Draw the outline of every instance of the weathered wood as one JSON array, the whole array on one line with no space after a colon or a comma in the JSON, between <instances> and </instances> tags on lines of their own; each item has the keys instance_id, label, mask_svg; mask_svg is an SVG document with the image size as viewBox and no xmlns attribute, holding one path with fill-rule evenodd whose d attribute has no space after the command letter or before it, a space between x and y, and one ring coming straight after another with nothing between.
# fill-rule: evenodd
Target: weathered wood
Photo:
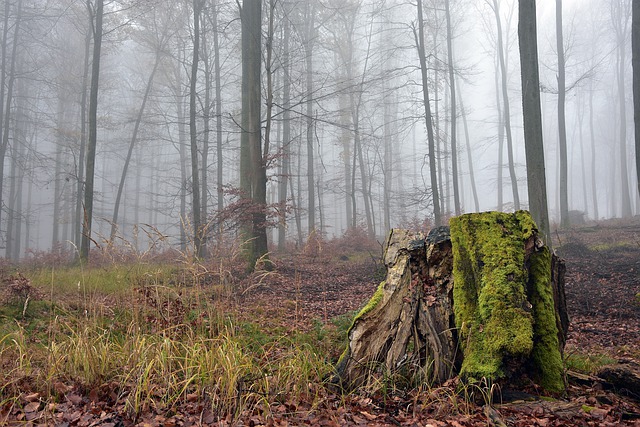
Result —
<instances>
[{"instance_id":1,"label":"weathered wood","mask_svg":"<svg viewBox=\"0 0 640 427\"><path fill-rule=\"evenodd\" d=\"M640 365L632 361L624 361L619 363L602 367L597 373L597 378L604 380L605 386L613 388L617 393L626 395L640 401Z\"/></svg>"},{"instance_id":2,"label":"weathered wood","mask_svg":"<svg viewBox=\"0 0 640 427\"><path fill-rule=\"evenodd\" d=\"M451 245L446 228L439 228L440 236L433 232L427 240L422 233L411 233L406 230L392 230L386 239L384 261L388 274L372 298L356 317L349 332L349 343L336 368L336 381L351 387L361 385L373 375L395 371L402 368L425 373L438 381L443 381L456 373L454 367L456 352L451 304L452 293L451 270Z\"/></svg>"},{"instance_id":3,"label":"weathered wood","mask_svg":"<svg viewBox=\"0 0 640 427\"><path fill-rule=\"evenodd\" d=\"M346 387L360 386L370 379L399 372L430 383L441 383L462 372L465 378L497 380L535 379L550 390L559 391L563 389L561 353L564 345L568 323L564 298L564 263L552 256L537 235L537 230L528 213L503 214L493 213L463 215L456 221L456 233L467 233L452 240L448 227L439 227L431 231L428 236L403 230L392 230L385 243L384 263L387 269L387 276L369 302L356 316L348 334L349 343L337 365L334 381ZM496 290L489 280L498 280L507 287ZM488 232L490 237L481 237L482 232ZM494 252L492 260L487 252ZM482 312L476 311L482 304ZM494 238L494 243L485 243Z\"/></svg>"}]
</instances>

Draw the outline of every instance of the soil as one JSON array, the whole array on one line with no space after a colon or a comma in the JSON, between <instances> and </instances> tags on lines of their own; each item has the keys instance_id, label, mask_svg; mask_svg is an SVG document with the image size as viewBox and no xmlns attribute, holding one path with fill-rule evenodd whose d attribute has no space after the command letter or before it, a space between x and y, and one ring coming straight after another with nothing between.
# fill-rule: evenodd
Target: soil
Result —
<instances>
[{"instance_id":1,"label":"soil","mask_svg":"<svg viewBox=\"0 0 640 427\"><path fill-rule=\"evenodd\" d=\"M343 396L324 389L325 398L319 406L313 407L304 402L293 402L269 408L272 415L266 418L255 413L244 413L234 419L214 419L203 404L189 401L175 414L147 414L137 421L138 425L151 426L224 425L317 426L393 425L398 426L616 426L640 426L640 390L631 390L630 396L608 389L595 376L583 375L578 377L569 376L568 394L550 399L536 396L531 392L511 395L512 402L502 402L498 392L488 406L489 397L472 404L452 398L458 385L455 380L442 386L409 392L398 391L384 396L356 392ZM566 297L571 323L565 354L593 354L627 362L640 363L640 219L628 221L612 221L582 225L569 231L555 232L553 245L558 255L566 260ZM285 322L293 329L308 329L320 322L326 324L337 316L350 315L368 301L383 276L380 258L381 247L373 247L355 254L327 245L323 250L275 259L275 271L252 276L245 280L233 300L240 311L267 326L273 322ZM113 408L98 408L85 396L78 396L77 402L66 402L72 417L62 419L60 425L122 426L135 424L114 412ZM25 425L29 417L22 413L20 425Z\"/></svg>"}]
</instances>

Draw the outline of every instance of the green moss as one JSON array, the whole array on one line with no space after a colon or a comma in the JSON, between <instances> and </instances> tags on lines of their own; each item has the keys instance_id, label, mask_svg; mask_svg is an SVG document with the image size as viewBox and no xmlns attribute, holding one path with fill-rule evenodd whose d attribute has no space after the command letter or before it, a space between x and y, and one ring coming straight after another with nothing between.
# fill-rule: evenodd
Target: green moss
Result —
<instances>
[{"instance_id":1,"label":"green moss","mask_svg":"<svg viewBox=\"0 0 640 427\"><path fill-rule=\"evenodd\" d=\"M354 318L353 322L350 329L350 331L357 320L369 312L376 307L378 303L382 300L384 293L384 287L386 282L382 281L371 298L368 302L358 313Z\"/></svg>"},{"instance_id":2,"label":"green moss","mask_svg":"<svg viewBox=\"0 0 640 427\"><path fill-rule=\"evenodd\" d=\"M533 253L530 258L530 269L531 303L533 307L534 321L534 345L532 357L540 385L550 391L559 392L564 391L565 387L562 358L559 350L558 333L551 280L551 255L547 247L543 247L541 251Z\"/></svg>"},{"instance_id":3,"label":"green moss","mask_svg":"<svg viewBox=\"0 0 640 427\"><path fill-rule=\"evenodd\" d=\"M368 302L355 316L347 332L347 337L358 320L363 316L373 310L382 299L384 294L384 287L387 281L382 281L378 286L375 292ZM345 362L345 360L349 354L350 350L349 344L348 343L345 349L338 360L337 365L338 366Z\"/></svg>"},{"instance_id":4,"label":"green moss","mask_svg":"<svg viewBox=\"0 0 640 427\"><path fill-rule=\"evenodd\" d=\"M562 362L558 349L555 313L550 284L550 254L546 249L533 260L534 269L526 270L524 243L538 231L528 212L519 211L514 214L495 212L469 214L454 218L450 221L453 252L454 299L454 313L464 357L460 373L467 378L496 380L505 376L504 366L507 359L524 361L533 356L541 384L553 392L564 387L562 380ZM534 290L531 298L528 294L531 286Z\"/></svg>"}]
</instances>

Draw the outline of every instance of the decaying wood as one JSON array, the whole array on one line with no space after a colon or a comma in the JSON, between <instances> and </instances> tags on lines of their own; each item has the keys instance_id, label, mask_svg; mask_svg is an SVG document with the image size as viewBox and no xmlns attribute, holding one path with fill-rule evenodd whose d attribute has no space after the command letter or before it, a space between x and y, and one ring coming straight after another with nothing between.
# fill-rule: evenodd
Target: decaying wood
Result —
<instances>
[{"instance_id":1,"label":"decaying wood","mask_svg":"<svg viewBox=\"0 0 640 427\"><path fill-rule=\"evenodd\" d=\"M597 377L604 381L604 385L608 388L613 388L617 393L626 395L640 401L640 365L632 361L623 361L614 365L608 365L601 368L597 373Z\"/></svg>"},{"instance_id":2,"label":"decaying wood","mask_svg":"<svg viewBox=\"0 0 640 427\"><path fill-rule=\"evenodd\" d=\"M443 227L432 231L427 239L420 233L415 234L405 230L391 230L385 245L384 263L387 269L386 279L378 290L370 304L357 316L349 333L349 345L336 368L336 380L344 385L355 386L362 385L373 372L389 372L404 368L429 372L432 378L441 382L455 374L456 343L452 316L451 245L447 229Z\"/></svg>"},{"instance_id":3,"label":"decaying wood","mask_svg":"<svg viewBox=\"0 0 640 427\"><path fill-rule=\"evenodd\" d=\"M420 233L397 229L391 231L385 243L384 263L387 269L386 278L369 303L356 317L348 335L349 343L336 368L334 382L349 388L357 387L378 376L398 373L409 376L420 375L420 379L429 383L441 383L459 374L463 358L454 316L453 249L448 227L439 227L432 230L427 237ZM568 326L564 293L564 262L553 255L551 277L560 351L564 348ZM533 238L523 241L523 250L534 252L540 250L542 244L534 234Z\"/></svg>"}]
</instances>

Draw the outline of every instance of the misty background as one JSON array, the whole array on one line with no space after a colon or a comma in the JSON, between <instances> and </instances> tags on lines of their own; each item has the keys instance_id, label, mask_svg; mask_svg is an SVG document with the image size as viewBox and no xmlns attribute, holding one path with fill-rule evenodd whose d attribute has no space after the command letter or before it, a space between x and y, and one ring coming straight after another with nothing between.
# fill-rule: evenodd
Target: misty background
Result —
<instances>
[{"instance_id":1,"label":"misty background","mask_svg":"<svg viewBox=\"0 0 640 427\"><path fill-rule=\"evenodd\" d=\"M311 230L332 238L355 228L372 236L384 236L390 227L427 227L433 224L433 197L418 42L419 24L416 1L394 0L264 0L263 5L262 106L264 142L268 142L267 166L270 245L303 245ZM202 211L212 239L220 242L238 237L241 103L241 33L237 1L105 0L97 114L93 225L94 245L112 243L140 250L189 247L193 170L190 152L189 103L194 37L194 6L201 7L196 95L197 169L202 188ZM90 86L96 6L92 0L3 0L0 4L1 68L0 73L1 254L14 261L42 251L74 252L80 241ZM429 97L436 147L439 204L445 217L475 211L527 209L527 198L517 26L517 0L421 0ZM564 0L562 7L567 171L566 180L562 177L558 106L559 59L555 0L539 0L537 17L547 189L552 227L561 226L562 181L566 182L571 222L633 216L640 208L633 158L633 118L631 64L631 0ZM122 191L115 223L114 210L121 182ZM277 231L283 225L284 241Z\"/></svg>"}]
</instances>

